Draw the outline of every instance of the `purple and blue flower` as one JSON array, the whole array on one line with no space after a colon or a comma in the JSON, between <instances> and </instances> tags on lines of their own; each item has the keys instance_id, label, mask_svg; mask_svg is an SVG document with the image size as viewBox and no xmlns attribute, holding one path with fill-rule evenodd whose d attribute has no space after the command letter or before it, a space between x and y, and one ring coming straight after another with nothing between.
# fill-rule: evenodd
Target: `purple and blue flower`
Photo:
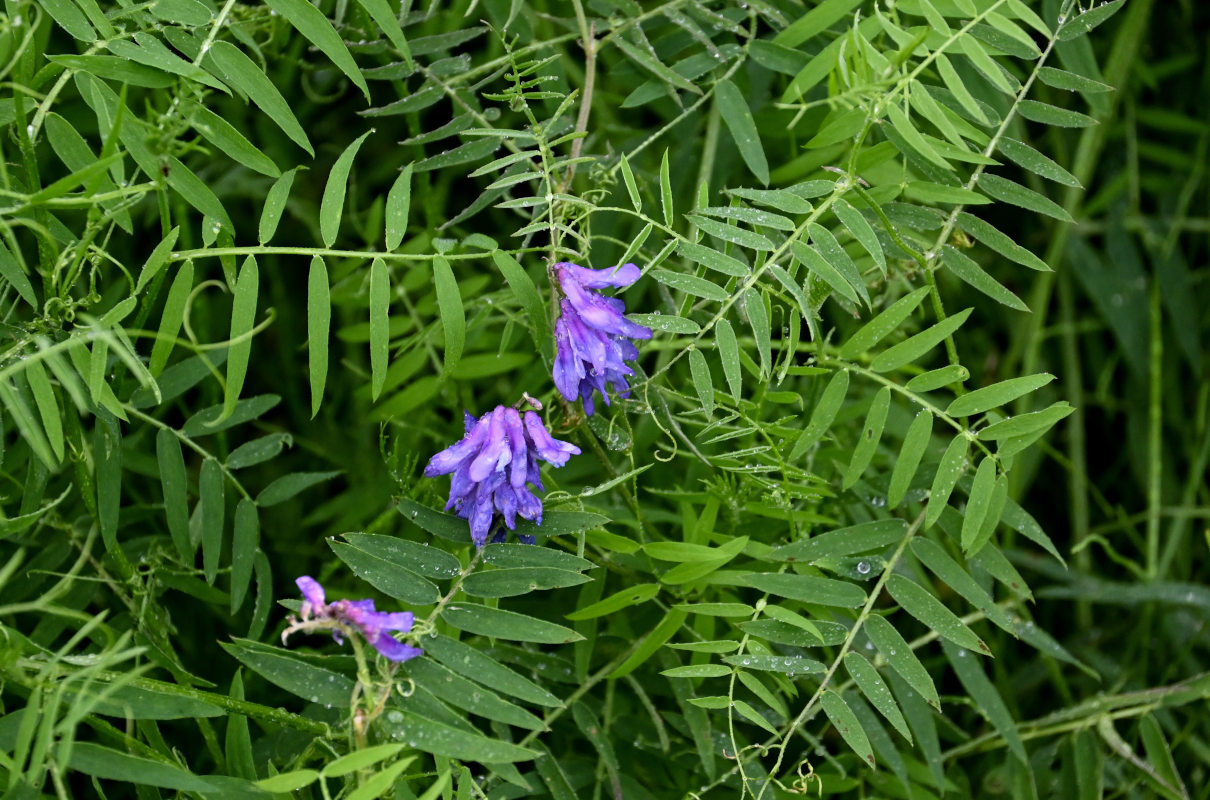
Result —
<instances>
[{"instance_id":1,"label":"purple and blue flower","mask_svg":"<svg viewBox=\"0 0 1210 800\"><path fill-rule=\"evenodd\" d=\"M474 545L481 548L487 541L498 513L509 530L514 529L517 516L541 523L543 510L542 503L526 484L531 484L542 492L538 461L545 461L556 467L564 466L572 455L581 453L578 447L552 437L536 412L526 411L523 415L514 408L499 406L478 419L468 413L464 415L465 436L460 441L433 456L423 472L428 478L451 473L451 485L446 510L454 508L459 516L468 520ZM521 536L522 542L533 543L533 536ZM492 540L503 540L502 530Z\"/></svg>"},{"instance_id":2,"label":"purple and blue flower","mask_svg":"<svg viewBox=\"0 0 1210 800\"><path fill-rule=\"evenodd\" d=\"M411 612L378 612L372 599L358 600L343 599L326 604L324 588L310 576L302 576L295 581L304 597L300 612L301 619L293 620L282 636L283 644L289 634L298 630L330 629L334 640L343 645L345 634L360 633L378 652L391 661L402 662L422 654L422 650L399 641L392 636L391 632L408 633L413 626L414 616Z\"/></svg>"},{"instance_id":3,"label":"purple and blue flower","mask_svg":"<svg viewBox=\"0 0 1210 800\"><path fill-rule=\"evenodd\" d=\"M608 287L623 288L637 281L641 273L636 265L629 263L619 267L596 270L561 261L551 267L561 289L560 315L555 324L556 350L553 378L560 393L569 401L582 398L585 413L594 414L594 392L599 391L608 406L610 401L607 387L611 385L621 398L629 397L627 377L635 373L625 362L638 358L638 351L631 339L651 339L652 330L624 317L625 305L621 299L603 296L598 290Z\"/></svg>"}]
</instances>

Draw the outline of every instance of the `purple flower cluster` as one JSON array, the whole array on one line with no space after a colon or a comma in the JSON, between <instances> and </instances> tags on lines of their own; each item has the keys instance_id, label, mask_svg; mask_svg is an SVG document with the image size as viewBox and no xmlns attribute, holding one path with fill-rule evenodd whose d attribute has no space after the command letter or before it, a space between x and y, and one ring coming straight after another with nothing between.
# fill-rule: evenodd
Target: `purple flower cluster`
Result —
<instances>
[{"instance_id":1,"label":"purple flower cluster","mask_svg":"<svg viewBox=\"0 0 1210 800\"><path fill-rule=\"evenodd\" d=\"M283 641L292 631L320 627L313 623L328 623L334 640L343 645L343 634L357 629L380 654L392 661L401 662L422 654L421 649L402 643L389 634L392 630L405 633L411 630L414 620L412 612L389 613L376 611L373 600L338 600L329 604L325 602L325 591L317 581L307 575L297 579L296 583L304 596L299 621L294 622L283 634Z\"/></svg>"},{"instance_id":2,"label":"purple flower cluster","mask_svg":"<svg viewBox=\"0 0 1210 800\"><path fill-rule=\"evenodd\" d=\"M639 268L631 263L614 268L596 270L561 261L552 268L562 294L559 317L555 325L557 351L553 372L554 382L563 397L569 401L581 398L586 414L594 414L594 392L599 391L608 406L609 402L607 387L611 384L620 397L629 397L627 378L634 371L624 363L638 358L638 351L630 339L650 339L653 331L624 318L624 301L601 295L597 290L609 287L622 288L633 284L640 276Z\"/></svg>"},{"instance_id":3,"label":"purple flower cluster","mask_svg":"<svg viewBox=\"0 0 1210 800\"><path fill-rule=\"evenodd\" d=\"M552 437L536 412L526 411L523 415L513 408L499 406L478 419L468 413L464 414L465 436L459 442L433 456L424 471L425 476L432 477L452 473L450 492L446 509L455 508L458 515L468 520L474 545L481 548L487 541L495 515L499 511L508 529L515 529L516 516L541 523L543 507L540 499L531 492L526 483L532 484L540 491L544 491L540 478L538 460L544 461L561 468L572 455L581 453L578 447Z\"/></svg>"}]
</instances>

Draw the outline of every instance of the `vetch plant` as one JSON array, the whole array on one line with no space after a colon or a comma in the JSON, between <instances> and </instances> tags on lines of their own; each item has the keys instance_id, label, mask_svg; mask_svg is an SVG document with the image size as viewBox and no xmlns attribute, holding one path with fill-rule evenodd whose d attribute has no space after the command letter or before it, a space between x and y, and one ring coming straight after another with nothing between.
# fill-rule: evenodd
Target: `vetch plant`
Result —
<instances>
[{"instance_id":1,"label":"vetch plant","mask_svg":"<svg viewBox=\"0 0 1210 800\"><path fill-rule=\"evenodd\" d=\"M1199 523L1206 517L1210 389L1204 380L1206 131L1197 51L1205 4L1052 0L719 0L418 3L394 0L9 1L0 12L0 208L0 792L12 798L286 796L307 800L574 798L1000 797L1193 797L1209 783L1205 624L1210 608ZM346 567L362 587L328 601ZM298 633L336 633L339 649Z\"/></svg>"}]
</instances>

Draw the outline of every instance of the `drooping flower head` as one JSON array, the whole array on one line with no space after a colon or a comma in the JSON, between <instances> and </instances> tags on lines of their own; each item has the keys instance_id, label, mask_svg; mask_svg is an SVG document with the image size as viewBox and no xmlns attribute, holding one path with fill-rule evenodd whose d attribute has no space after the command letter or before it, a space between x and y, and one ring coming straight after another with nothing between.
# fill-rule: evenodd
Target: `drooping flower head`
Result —
<instances>
[{"instance_id":1,"label":"drooping flower head","mask_svg":"<svg viewBox=\"0 0 1210 800\"><path fill-rule=\"evenodd\" d=\"M540 478L538 460L545 461L556 467L564 466L571 455L581 453L577 446L552 438L536 412L527 411L522 415L514 408L500 406L478 419L468 413L464 415L465 435L462 440L433 456L423 472L428 478L452 473L449 499L445 509L455 508L458 515L468 520L474 544L479 548L485 544L497 513L501 515L508 529L515 529L516 516L541 523L543 510L541 501L526 484L532 484L539 491L544 491ZM533 537L520 537L527 543L533 543ZM503 539L503 531L496 538Z\"/></svg>"},{"instance_id":2,"label":"drooping flower head","mask_svg":"<svg viewBox=\"0 0 1210 800\"><path fill-rule=\"evenodd\" d=\"M304 597L300 612L301 620L293 620L282 636L283 644L289 634L297 630L330 629L334 640L343 645L344 634L356 630L382 655L392 661L401 662L422 654L421 649L402 643L389 634L392 630L405 633L411 630L415 616L410 612L376 612L373 600L338 600L329 604L325 602L325 591L317 581L308 576L302 576L295 581Z\"/></svg>"},{"instance_id":3,"label":"drooping flower head","mask_svg":"<svg viewBox=\"0 0 1210 800\"><path fill-rule=\"evenodd\" d=\"M552 269L561 290L560 315L555 324L556 354L553 375L556 386L564 398L570 401L581 398L587 415L594 414L594 391L598 391L609 405L607 386L611 385L621 398L629 397L628 377L634 371L624 363L638 358L638 351L630 339L651 339L652 330L624 318L625 305L621 299L603 296L598 290L608 287L622 288L633 284L640 276L640 269L631 262L620 267L595 270L560 261Z\"/></svg>"}]
</instances>

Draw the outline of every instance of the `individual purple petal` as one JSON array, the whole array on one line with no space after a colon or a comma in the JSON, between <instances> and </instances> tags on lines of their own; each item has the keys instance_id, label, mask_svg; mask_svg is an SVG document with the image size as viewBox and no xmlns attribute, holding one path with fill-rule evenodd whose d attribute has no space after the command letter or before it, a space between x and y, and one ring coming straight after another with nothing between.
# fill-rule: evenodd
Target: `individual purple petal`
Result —
<instances>
[{"instance_id":1,"label":"individual purple petal","mask_svg":"<svg viewBox=\"0 0 1210 800\"><path fill-rule=\"evenodd\" d=\"M569 262L561 262L554 265L555 272L560 274L561 278L565 275L575 279L579 283L587 288L594 289L600 289L609 287L622 288L629 286L638 280L641 275L640 269L633 263L611 268L599 269L586 268Z\"/></svg>"},{"instance_id":2,"label":"individual purple petal","mask_svg":"<svg viewBox=\"0 0 1210 800\"><path fill-rule=\"evenodd\" d=\"M524 426L516 409L512 408L506 408L504 414L504 425L511 452L511 457L509 473L509 481L514 488L519 488L525 485L528 449Z\"/></svg>"},{"instance_id":3,"label":"individual purple petal","mask_svg":"<svg viewBox=\"0 0 1210 800\"><path fill-rule=\"evenodd\" d=\"M527 411L524 416L524 424L530 441L537 456L557 467L563 466L571 456L581 452L577 446L561 440L554 439L547 430L538 414L532 411Z\"/></svg>"},{"instance_id":4,"label":"individual purple petal","mask_svg":"<svg viewBox=\"0 0 1210 800\"><path fill-rule=\"evenodd\" d=\"M383 631L366 640L382 655L393 662L402 662L423 654L423 650L400 642Z\"/></svg>"},{"instance_id":5,"label":"individual purple petal","mask_svg":"<svg viewBox=\"0 0 1210 800\"><path fill-rule=\"evenodd\" d=\"M305 618L314 613L318 613L322 615L325 609L325 593L323 587L315 580L308 576L301 576L296 580L296 584L304 596L304 604L301 614Z\"/></svg>"},{"instance_id":6,"label":"individual purple petal","mask_svg":"<svg viewBox=\"0 0 1210 800\"><path fill-rule=\"evenodd\" d=\"M503 423L504 407L497 407L490 416L486 441L478 455L470 464L469 473L472 480L483 481L494 472L500 472L512 459Z\"/></svg>"},{"instance_id":7,"label":"individual purple petal","mask_svg":"<svg viewBox=\"0 0 1210 800\"><path fill-rule=\"evenodd\" d=\"M466 414L466 434L462 440L433 456L424 471L425 477L433 477L452 472L460 466L465 461L478 453L488 432L488 427L481 420L472 426L473 417Z\"/></svg>"}]
</instances>

